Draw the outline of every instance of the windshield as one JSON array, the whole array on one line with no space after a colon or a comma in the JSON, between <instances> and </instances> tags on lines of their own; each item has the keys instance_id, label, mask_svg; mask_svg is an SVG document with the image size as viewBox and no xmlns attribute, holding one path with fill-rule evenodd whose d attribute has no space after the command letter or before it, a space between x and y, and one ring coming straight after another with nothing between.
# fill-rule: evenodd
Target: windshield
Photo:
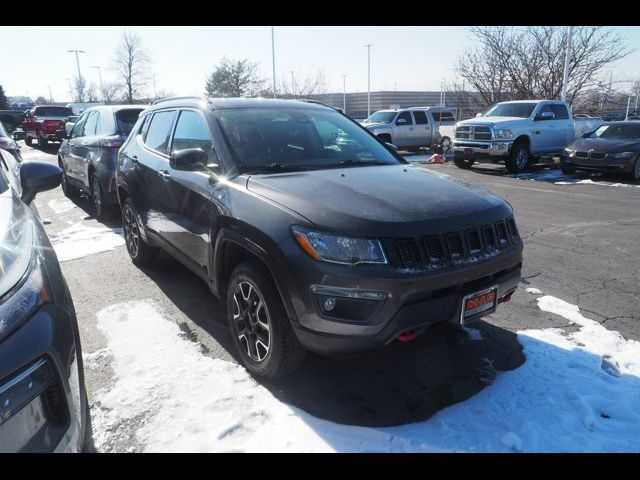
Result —
<instances>
[{"instance_id":1,"label":"windshield","mask_svg":"<svg viewBox=\"0 0 640 480\"><path fill-rule=\"evenodd\" d=\"M537 103L502 103L496 105L489 110L484 116L487 117L497 116L526 118L530 117Z\"/></svg>"},{"instance_id":2,"label":"windshield","mask_svg":"<svg viewBox=\"0 0 640 480\"><path fill-rule=\"evenodd\" d=\"M118 133L129 135L140 114L143 109L125 109L117 111L115 115L116 117Z\"/></svg>"},{"instance_id":3,"label":"windshield","mask_svg":"<svg viewBox=\"0 0 640 480\"><path fill-rule=\"evenodd\" d=\"M396 115L396 112L376 112L369 117L364 121L367 123L390 123Z\"/></svg>"},{"instance_id":4,"label":"windshield","mask_svg":"<svg viewBox=\"0 0 640 480\"><path fill-rule=\"evenodd\" d=\"M68 116L73 115L72 109L65 107L57 107L53 106L51 107L37 107L35 111L35 116L52 117L61 117L65 118Z\"/></svg>"},{"instance_id":5,"label":"windshield","mask_svg":"<svg viewBox=\"0 0 640 480\"><path fill-rule=\"evenodd\" d=\"M235 156L240 172L257 171L300 170L330 168L337 168L345 166L386 165L400 164L399 160L377 140L352 121L332 110L289 108L249 108L245 109L222 109L214 111L222 130Z\"/></svg>"},{"instance_id":6,"label":"windshield","mask_svg":"<svg viewBox=\"0 0 640 480\"><path fill-rule=\"evenodd\" d=\"M620 140L635 140L640 139L640 123L626 123L624 124L606 124L599 127L595 132L591 134L591 138L613 139Z\"/></svg>"}]
</instances>

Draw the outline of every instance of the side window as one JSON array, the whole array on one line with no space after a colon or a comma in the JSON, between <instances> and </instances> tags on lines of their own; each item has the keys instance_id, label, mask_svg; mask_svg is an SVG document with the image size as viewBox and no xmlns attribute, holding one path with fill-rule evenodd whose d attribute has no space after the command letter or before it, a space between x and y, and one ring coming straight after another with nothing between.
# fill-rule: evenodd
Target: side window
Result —
<instances>
[{"instance_id":1,"label":"side window","mask_svg":"<svg viewBox=\"0 0 640 480\"><path fill-rule=\"evenodd\" d=\"M141 123L141 124L138 130L137 135L138 135L144 138L148 130L150 122L152 115L146 115Z\"/></svg>"},{"instance_id":2,"label":"side window","mask_svg":"<svg viewBox=\"0 0 640 480\"><path fill-rule=\"evenodd\" d=\"M453 114L450 112L442 112L441 115L441 121L444 122L455 122L455 118Z\"/></svg>"},{"instance_id":3,"label":"side window","mask_svg":"<svg viewBox=\"0 0 640 480\"><path fill-rule=\"evenodd\" d=\"M154 114L145 137L145 144L150 148L164 154L168 154L168 146L172 127L176 113L176 111L163 111Z\"/></svg>"},{"instance_id":4,"label":"side window","mask_svg":"<svg viewBox=\"0 0 640 480\"><path fill-rule=\"evenodd\" d=\"M415 122L417 125L426 124L428 123L427 114L423 111L413 111L414 119L415 117Z\"/></svg>"},{"instance_id":5,"label":"side window","mask_svg":"<svg viewBox=\"0 0 640 480\"><path fill-rule=\"evenodd\" d=\"M568 111L567 110L566 106L559 104L554 104L550 106L552 110L555 115L555 119L569 119Z\"/></svg>"},{"instance_id":6,"label":"side window","mask_svg":"<svg viewBox=\"0 0 640 480\"><path fill-rule=\"evenodd\" d=\"M399 114L396 120L396 125L404 126L409 125L413 125L413 120L412 122L411 114L408 110Z\"/></svg>"},{"instance_id":7,"label":"side window","mask_svg":"<svg viewBox=\"0 0 640 480\"><path fill-rule=\"evenodd\" d=\"M551 105L550 104L546 104L544 105L543 105L538 114L539 115L546 112L550 112L555 114L555 112L553 110Z\"/></svg>"},{"instance_id":8,"label":"side window","mask_svg":"<svg viewBox=\"0 0 640 480\"><path fill-rule=\"evenodd\" d=\"M74 125L71 132L71 138L75 138L83 136L84 126L86 122L87 118L87 114L83 114Z\"/></svg>"},{"instance_id":9,"label":"side window","mask_svg":"<svg viewBox=\"0 0 640 480\"><path fill-rule=\"evenodd\" d=\"M89 113L84 127L83 136L88 136L95 135L99 116L98 112L93 111Z\"/></svg>"},{"instance_id":10,"label":"side window","mask_svg":"<svg viewBox=\"0 0 640 480\"><path fill-rule=\"evenodd\" d=\"M192 111L181 111L176 126L171 148L171 152L191 148L199 148L209 154L213 146L209 133L209 129L204 120L199 113Z\"/></svg>"},{"instance_id":11,"label":"side window","mask_svg":"<svg viewBox=\"0 0 640 480\"><path fill-rule=\"evenodd\" d=\"M441 113L439 112L433 112L431 113L434 121L436 122L440 122L441 117Z\"/></svg>"}]
</instances>

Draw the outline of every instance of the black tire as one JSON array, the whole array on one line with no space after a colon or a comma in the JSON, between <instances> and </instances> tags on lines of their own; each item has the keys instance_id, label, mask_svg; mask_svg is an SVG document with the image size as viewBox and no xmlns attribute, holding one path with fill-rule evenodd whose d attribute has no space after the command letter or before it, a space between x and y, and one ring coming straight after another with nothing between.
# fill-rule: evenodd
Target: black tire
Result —
<instances>
[{"instance_id":1,"label":"black tire","mask_svg":"<svg viewBox=\"0 0 640 480\"><path fill-rule=\"evenodd\" d=\"M69 183L65 168L63 162L59 158L58 164L62 171L61 184L61 188L63 192L66 197L71 198L75 197L78 193L77 188Z\"/></svg>"},{"instance_id":2,"label":"black tire","mask_svg":"<svg viewBox=\"0 0 640 480\"><path fill-rule=\"evenodd\" d=\"M82 444L79 452L86 453L96 453L96 449L94 444L93 435L92 421L91 417L87 391L86 392L86 387L83 387L84 391L84 406L85 410L84 427L84 434L82 438Z\"/></svg>"},{"instance_id":3,"label":"black tire","mask_svg":"<svg viewBox=\"0 0 640 480\"><path fill-rule=\"evenodd\" d=\"M472 159L466 159L463 157L456 156L455 158L454 156L454 162L457 167L463 169L469 169L473 166L474 162Z\"/></svg>"},{"instance_id":4,"label":"black tire","mask_svg":"<svg viewBox=\"0 0 640 480\"><path fill-rule=\"evenodd\" d=\"M127 198L124 203L122 210L122 218L123 232L127 251L133 263L138 266L142 266L147 265L153 261L157 256L159 252L159 248L151 246L145 242L141 235L141 229L131 199Z\"/></svg>"},{"instance_id":5,"label":"black tire","mask_svg":"<svg viewBox=\"0 0 640 480\"><path fill-rule=\"evenodd\" d=\"M381 134L377 137L383 142L388 143L392 143L391 138L392 137L388 134Z\"/></svg>"},{"instance_id":6,"label":"black tire","mask_svg":"<svg viewBox=\"0 0 640 480\"><path fill-rule=\"evenodd\" d=\"M520 173L525 171L530 162L531 158L528 145L526 142L521 141L514 144L509 155L504 162L509 173Z\"/></svg>"},{"instance_id":7,"label":"black tire","mask_svg":"<svg viewBox=\"0 0 640 480\"><path fill-rule=\"evenodd\" d=\"M574 174L576 171L576 167L566 166L562 165L561 168L562 173L568 175Z\"/></svg>"},{"instance_id":8,"label":"black tire","mask_svg":"<svg viewBox=\"0 0 640 480\"><path fill-rule=\"evenodd\" d=\"M30 136L26 135L25 138L25 144L28 146L32 146L33 139Z\"/></svg>"},{"instance_id":9,"label":"black tire","mask_svg":"<svg viewBox=\"0 0 640 480\"><path fill-rule=\"evenodd\" d=\"M237 266L232 272L227 289L227 315L233 340L244 366L253 376L271 379L280 378L289 374L301 365L306 353L295 334L286 313L280 296L269 272L259 261L248 261ZM268 324L268 330L261 325ZM263 347L257 346L259 341ZM265 349L265 339L268 344Z\"/></svg>"},{"instance_id":10,"label":"black tire","mask_svg":"<svg viewBox=\"0 0 640 480\"><path fill-rule=\"evenodd\" d=\"M108 209L104 203L104 198L103 191L98 178L95 174L90 175L91 197L94 205L95 215L96 220L104 220Z\"/></svg>"},{"instance_id":11,"label":"black tire","mask_svg":"<svg viewBox=\"0 0 640 480\"><path fill-rule=\"evenodd\" d=\"M38 146L42 148L46 147L49 143L49 141L41 136L39 132L37 135Z\"/></svg>"},{"instance_id":12,"label":"black tire","mask_svg":"<svg viewBox=\"0 0 640 480\"><path fill-rule=\"evenodd\" d=\"M637 157L633 169L630 174L630 179L634 182L636 183L640 183L640 156Z\"/></svg>"}]
</instances>

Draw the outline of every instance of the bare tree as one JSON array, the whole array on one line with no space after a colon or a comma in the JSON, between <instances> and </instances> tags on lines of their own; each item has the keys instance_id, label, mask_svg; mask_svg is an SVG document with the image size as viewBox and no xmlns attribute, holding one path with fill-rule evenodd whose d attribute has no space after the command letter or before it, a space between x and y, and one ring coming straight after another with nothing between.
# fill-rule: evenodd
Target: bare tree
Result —
<instances>
[{"instance_id":1,"label":"bare tree","mask_svg":"<svg viewBox=\"0 0 640 480\"><path fill-rule=\"evenodd\" d=\"M44 96L38 96L35 101L36 104L41 105L46 104L48 103Z\"/></svg>"},{"instance_id":2,"label":"bare tree","mask_svg":"<svg viewBox=\"0 0 640 480\"><path fill-rule=\"evenodd\" d=\"M457 60L456 71L479 95L484 106L510 99L559 98L562 90L563 71L568 34L567 27L551 26L522 27L472 27L470 31L480 45L464 52ZM631 51L623 38L609 30L596 26L574 26L572 36L567 99L571 104L583 93L595 87L599 76L606 66L628 55Z\"/></svg>"},{"instance_id":3,"label":"bare tree","mask_svg":"<svg viewBox=\"0 0 640 480\"><path fill-rule=\"evenodd\" d=\"M293 74L290 81L282 80L279 88L281 96L292 98L302 98L316 94L327 93L325 73L319 69L316 71L307 73L307 74L300 78L296 78Z\"/></svg>"},{"instance_id":4,"label":"bare tree","mask_svg":"<svg viewBox=\"0 0 640 480\"><path fill-rule=\"evenodd\" d=\"M113 102L120 91L122 87L118 83L112 82L104 83L101 89L101 98L105 103L109 103Z\"/></svg>"},{"instance_id":5,"label":"bare tree","mask_svg":"<svg viewBox=\"0 0 640 480\"><path fill-rule=\"evenodd\" d=\"M265 80L259 76L257 64L246 59L242 60L236 60L225 58L216 66L213 71L207 78L205 86L205 90L208 95L214 97L250 97L257 96L263 87Z\"/></svg>"},{"instance_id":6,"label":"bare tree","mask_svg":"<svg viewBox=\"0 0 640 480\"><path fill-rule=\"evenodd\" d=\"M98 97L98 89L95 83L92 82L88 87L86 93L87 102L96 102L99 100Z\"/></svg>"},{"instance_id":7,"label":"bare tree","mask_svg":"<svg viewBox=\"0 0 640 480\"><path fill-rule=\"evenodd\" d=\"M133 103L136 97L141 94L143 89L147 82L146 76L150 62L150 58L147 50L143 47L141 38L134 32L128 31L122 33L121 43L117 48L113 62L113 67L120 77L120 85L124 92L124 100L129 103Z\"/></svg>"},{"instance_id":8,"label":"bare tree","mask_svg":"<svg viewBox=\"0 0 640 480\"><path fill-rule=\"evenodd\" d=\"M73 77L72 89L70 93L74 101L81 103L85 101L86 81L85 77L79 76Z\"/></svg>"}]
</instances>

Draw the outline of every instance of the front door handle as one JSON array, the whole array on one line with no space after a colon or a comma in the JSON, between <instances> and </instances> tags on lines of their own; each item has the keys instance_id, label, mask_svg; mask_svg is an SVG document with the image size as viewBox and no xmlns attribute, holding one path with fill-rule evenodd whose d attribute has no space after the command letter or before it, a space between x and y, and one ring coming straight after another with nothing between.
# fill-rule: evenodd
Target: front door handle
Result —
<instances>
[{"instance_id":1,"label":"front door handle","mask_svg":"<svg viewBox=\"0 0 640 480\"><path fill-rule=\"evenodd\" d=\"M158 170L158 174L164 181L168 181L170 179L171 175L168 171L164 170L160 170L159 172Z\"/></svg>"}]
</instances>

